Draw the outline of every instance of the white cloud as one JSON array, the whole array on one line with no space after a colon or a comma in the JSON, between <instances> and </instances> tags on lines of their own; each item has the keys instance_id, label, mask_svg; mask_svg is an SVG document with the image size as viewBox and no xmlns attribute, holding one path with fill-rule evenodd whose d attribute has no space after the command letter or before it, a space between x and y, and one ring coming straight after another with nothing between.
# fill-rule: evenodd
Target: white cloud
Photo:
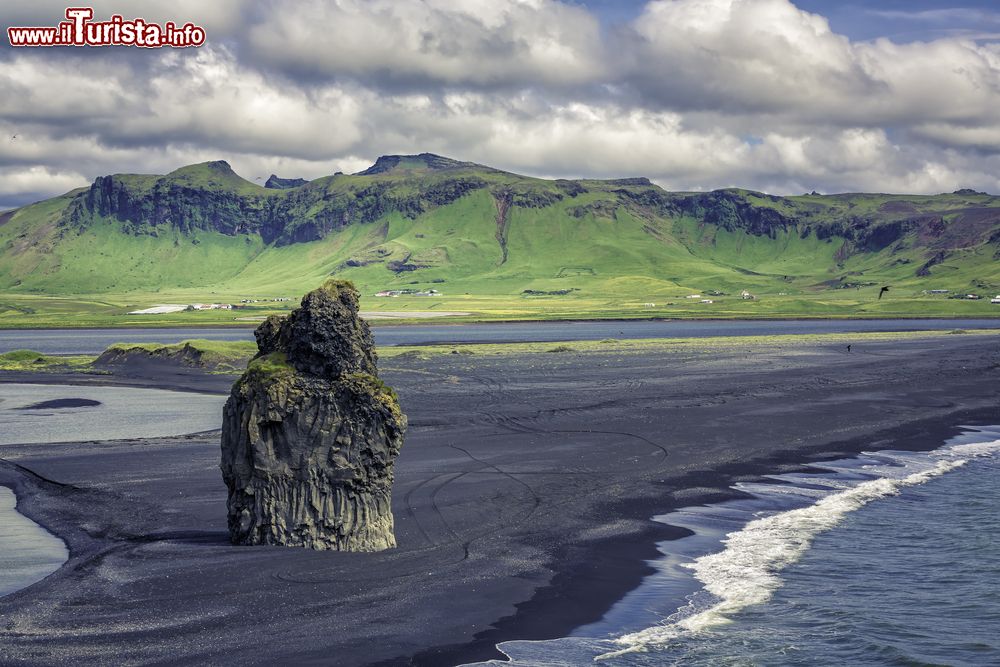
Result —
<instances>
[{"instance_id":1,"label":"white cloud","mask_svg":"<svg viewBox=\"0 0 1000 667\"><path fill-rule=\"evenodd\" d=\"M949 122L994 122L1000 118L1000 52L995 47L978 45L971 41L949 40L900 45L882 39L856 46L857 57L870 76L884 83L884 93L876 98L856 100L859 107L868 117L870 123L900 122L915 123L932 121Z\"/></svg>"},{"instance_id":2,"label":"white cloud","mask_svg":"<svg viewBox=\"0 0 1000 667\"><path fill-rule=\"evenodd\" d=\"M294 72L323 76L355 76L404 85L427 82L460 85L578 84L600 79L604 71L598 21L582 8L550 0L414 0L406 3L395 0L339 0L334 3L308 0L291 9L286 5L274 5L258 18L247 39L255 57Z\"/></svg>"},{"instance_id":3,"label":"white cloud","mask_svg":"<svg viewBox=\"0 0 1000 667\"><path fill-rule=\"evenodd\" d=\"M108 128L105 135L110 143L182 143L198 146L212 145L221 150L260 153L315 160L345 152L361 139L359 96L336 85L308 91L279 80L268 79L255 70L241 67L225 49L209 47L192 56L167 55L147 83L144 98L136 113L125 115L114 128Z\"/></svg>"},{"instance_id":4,"label":"white cloud","mask_svg":"<svg viewBox=\"0 0 1000 667\"><path fill-rule=\"evenodd\" d=\"M635 21L634 60L627 75L634 80L640 95L664 106L676 108L721 108L733 111L773 112L793 109L817 114L841 105L841 100L872 94L878 84L870 79L858 64L848 39L832 32L825 18L799 10L787 0L654 0Z\"/></svg>"},{"instance_id":5,"label":"white cloud","mask_svg":"<svg viewBox=\"0 0 1000 667\"><path fill-rule=\"evenodd\" d=\"M114 116L128 101L131 94L127 89L134 72L124 63L114 63L108 60L80 59L49 60L34 53L20 52L6 61L0 60L0 117L8 122L67 122Z\"/></svg>"},{"instance_id":6,"label":"white cloud","mask_svg":"<svg viewBox=\"0 0 1000 667\"><path fill-rule=\"evenodd\" d=\"M827 19L798 9L788 0L654 0L632 26L639 37L636 60L631 74L641 98L666 108L711 109L732 113L768 113L798 122L835 123L850 126L880 127L889 124L936 121L996 121L1000 100L1000 58L996 47L958 39L900 45L883 38L872 43L851 43L846 37L832 33Z\"/></svg>"},{"instance_id":7,"label":"white cloud","mask_svg":"<svg viewBox=\"0 0 1000 667\"><path fill-rule=\"evenodd\" d=\"M675 189L744 186L779 192L855 190L941 191L963 186L1000 191L1000 46L955 38L899 45L886 39L857 43L833 32L825 18L799 10L788 0L655 0L630 24L606 30L582 7L554 0L303 1L295 4L221 2L208 4L187 0L146 4L142 13L155 20L188 18L209 24L209 44L201 49L150 51L120 49L0 50L0 132L20 135L0 153L0 170L9 177L0 190L0 203L65 191L106 172L164 172L190 162L224 158L250 180L270 174L311 178L337 171L359 171L379 154L430 151L536 175L567 177L647 176ZM9 16L26 21L63 6L14 3ZM129 11L105 1L97 12Z\"/></svg>"},{"instance_id":8,"label":"white cloud","mask_svg":"<svg viewBox=\"0 0 1000 667\"><path fill-rule=\"evenodd\" d=\"M63 171L38 165L27 167L0 167L0 210L6 209L49 197L54 194L66 192L86 184L86 181L82 174L70 171Z\"/></svg>"},{"instance_id":9,"label":"white cloud","mask_svg":"<svg viewBox=\"0 0 1000 667\"><path fill-rule=\"evenodd\" d=\"M254 152L316 160L348 150L361 139L359 101L369 93L332 86L308 90L240 66L224 47L207 47L192 53L165 52L157 55L157 62L137 73L108 58L77 57L48 62L34 53L18 52L0 67L0 117L12 132L41 139L61 137L70 144L82 137L95 137L100 145L114 147L139 145L156 147L173 144L212 147L217 151Z\"/></svg>"},{"instance_id":10,"label":"white cloud","mask_svg":"<svg viewBox=\"0 0 1000 667\"><path fill-rule=\"evenodd\" d=\"M955 148L987 149L992 152L1000 153L1000 126L996 125L963 126L940 123L929 123L916 126L913 130L913 134L927 139L939 145Z\"/></svg>"}]
</instances>

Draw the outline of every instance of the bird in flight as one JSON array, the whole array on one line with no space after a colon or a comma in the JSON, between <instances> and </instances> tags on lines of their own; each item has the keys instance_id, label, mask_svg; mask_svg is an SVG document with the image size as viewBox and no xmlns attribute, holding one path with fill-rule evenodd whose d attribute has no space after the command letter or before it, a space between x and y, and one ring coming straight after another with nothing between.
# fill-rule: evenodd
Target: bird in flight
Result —
<instances>
[{"instance_id":1,"label":"bird in flight","mask_svg":"<svg viewBox=\"0 0 1000 667\"><path fill-rule=\"evenodd\" d=\"M17 139L18 135L15 134L10 137L11 142Z\"/></svg>"},{"instance_id":2,"label":"bird in flight","mask_svg":"<svg viewBox=\"0 0 1000 667\"><path fill-rule=\"evenodd\" d=\"M883 286L880 291L878 297L879 301L882 298L883 294L889 291L890 290L890 286Z\"/></svg>"}]
</instances>

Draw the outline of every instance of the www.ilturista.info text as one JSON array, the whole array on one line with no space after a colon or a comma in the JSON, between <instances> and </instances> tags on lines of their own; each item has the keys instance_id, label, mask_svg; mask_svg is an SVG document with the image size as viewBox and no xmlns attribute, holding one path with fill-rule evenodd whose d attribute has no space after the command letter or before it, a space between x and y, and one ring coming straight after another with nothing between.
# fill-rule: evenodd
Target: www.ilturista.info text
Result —
<instances>
[{"instance_id":1,"label":"www.ilturista.info text","mask_svg":"<svg viewBox=\"0 0 1000 667\"><path fill-rule=\"evenodd\" d=\"M92 21L94 13L91 7L72 7L65 10L66 20L53 27L9 27L7 31L10 44L14 47L77 46L131 46L147 48L173 47L178 48L202 46L206 39L206 31L202 27L189 22L180 26L173 22L167 22L162 25L139 18L126 20L120 15L113 15L109 21Z\"/></svg>"}]
</instances>

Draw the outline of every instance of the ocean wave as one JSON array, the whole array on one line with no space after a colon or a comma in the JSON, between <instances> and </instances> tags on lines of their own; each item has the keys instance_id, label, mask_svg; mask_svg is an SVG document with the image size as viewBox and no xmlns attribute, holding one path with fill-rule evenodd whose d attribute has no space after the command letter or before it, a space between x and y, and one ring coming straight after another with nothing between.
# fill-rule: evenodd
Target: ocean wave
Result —
<instances>
[{"instance_id":1,"label":"ocean wave","mask_svg":"<svg viewBox=\"0 0 1000 667\"><path fill-rule=\"evenodd\" d=\"M800 559L817 536L837 526L849 514L878 499L898 494L904 487L919 485L964 465L972 458L997 454L1000 450L999 440L968 442L944 447L929 453L881 452L863 455L873 463L855 469L862 478L846 483L842 480L808 506L781 512L751 521L740 529L726 535L721 551L700 557L682 566L691 569L703 588L688 598L689 602L658 625L622 636L612 641L620 648L602 653L595 659L602 660L665 645L678 638L729 623L732 615L748 607L765 603L782 584L779 572ZM999 435L990 432L977 434L979 438ZM754 484L753 492L760 492L762 485ZM810 489L807 495L816 495L815 489ZM787 487L778 493L790 493ZM771 492L782 488L774 485Z\"/></svg>"}]
</instances>

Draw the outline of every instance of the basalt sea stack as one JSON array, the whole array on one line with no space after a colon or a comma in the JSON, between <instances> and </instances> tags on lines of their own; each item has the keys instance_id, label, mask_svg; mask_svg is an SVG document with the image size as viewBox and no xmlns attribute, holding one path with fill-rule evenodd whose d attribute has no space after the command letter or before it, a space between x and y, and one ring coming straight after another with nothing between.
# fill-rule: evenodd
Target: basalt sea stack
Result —
<instances>
[{"instance_id":1,"label":"basalt sea stack","mask_svg":"<svg viewBox=\"0 0 1000 667\"><path fill-rule=\"evenodd\" d=\"M228 522L232 543L246 545L280 545L351 551L373 551L395 547L390 500L394 461L402 445L406 422L393 391L378 380L375 354L368 325L358 317L358 293L350 283L332 281L305 296L300 306L284 319L272 315L255 331L259 352L235 386L224 410L221 471L228 488Z\"/></svg>"}]
</instances>

